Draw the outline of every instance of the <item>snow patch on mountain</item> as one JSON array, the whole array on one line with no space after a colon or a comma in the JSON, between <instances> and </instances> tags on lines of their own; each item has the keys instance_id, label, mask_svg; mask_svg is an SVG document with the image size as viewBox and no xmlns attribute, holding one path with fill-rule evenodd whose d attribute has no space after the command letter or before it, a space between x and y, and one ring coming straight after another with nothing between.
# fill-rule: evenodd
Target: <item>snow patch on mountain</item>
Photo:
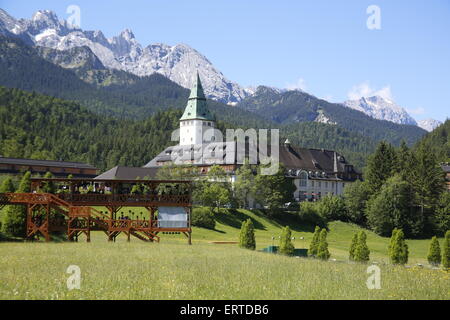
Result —
<instances>
[{"instance_id":1,"label":"snow patch on mountain","mask_svg":"<svg viewBox=\"0 0 450 320\"><path fill-rule=\"evenodd\" d=\"M418 126L423 129L429 132L433 131L436 128L442 124L442 122L441 121L429 118L430 119L426 119L418 121Z\"/></svg>"},{"instance_id":2,"label":"snow patch on mountain","mask_svg":"<svg viewBox=\"0 0 450 320\"><path fill-rule=\"evenodd\" d=\"M363 97L357 100L349 100L344 102L343 105L350 108L360 111L376 119L389 121L400 124L417 125L417 123L408 113L405 109L398 105L393 101L387 98L376 95L376 96L367 97Z\"/></svg>"}]
</instances>

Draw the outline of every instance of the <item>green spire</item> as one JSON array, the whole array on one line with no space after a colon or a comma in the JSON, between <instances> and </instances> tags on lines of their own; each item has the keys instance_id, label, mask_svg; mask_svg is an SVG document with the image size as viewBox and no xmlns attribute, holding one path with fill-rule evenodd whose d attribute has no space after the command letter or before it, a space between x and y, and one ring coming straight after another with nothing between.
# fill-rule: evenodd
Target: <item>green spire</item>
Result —
<instances>
[{"instance_id":1,"label":"green spire","mask_svg":"<svg viewBox=\"0 0 450 320\"><path fill-rule=\"evenodd\" d=\"M206 99L204 93L203 89L198 72L197 73L196 80L191 90L190 96L189 96L187 105L183 114L180 120L191 120L198 119L203 120L214 121L214 119L207 107Z\"/></svg>"}]
</instances>

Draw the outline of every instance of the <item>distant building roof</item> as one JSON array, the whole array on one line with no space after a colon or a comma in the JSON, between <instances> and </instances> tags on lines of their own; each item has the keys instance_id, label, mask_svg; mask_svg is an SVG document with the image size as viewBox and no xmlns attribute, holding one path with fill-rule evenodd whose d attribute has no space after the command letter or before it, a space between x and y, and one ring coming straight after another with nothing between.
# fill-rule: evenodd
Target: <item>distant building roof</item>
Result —
<instances>
[{"instance_id":1,"label":"distant building roof","mask_svg":"<svg viewBox=\"0 0 450 320\"><path fill-rule=\"evenodd\" d=\"M35 166L58 167L71 168L94 169L98 169L93 166L89 164L78 162L57 161L51 160L40 160L28 159L14 158L0 157L0 164L9 164L29 166Z\"/></svg>"},{"instance_id":2,"label":"distant building roof","mask_svg":"<svg viewBox=\"0 0 450 320\"><path fill-rule=\"evenodd\" d=\"M143 167L150 168L161 167L161 163L166 163L168 164L172 162L178 164L187 164L193 161L199 165L205 165L223 162L220 164L236 164L236 144L233 142L212 142L207 144L187 145L180 145L168 147Z\"/></svg>"},{"instance_id":3,"label":"distant building roof","mask_svg":"<svg viewBox=\"0 0 450 320\"><path fill-rule=\"evenodd\" d=\"M144 166L144 168L157 168L167 164L190 164L202 166L206 166L215 164L224 165L241 165L244 161L237 156L237 147L236 142L217 142L200 145L192 145L172 146L167 148ZM314 175L310 176L328 178L332 175L342 173L354 175L361 175L346 160L342 155L334 151L322 149L312 149L296 147L289 144L280 145L279 152L279 159L286 169L311 171ZM248 156L248 148L246 148L246 156ZM319 171L320 176L316 175ZM326 175L322 175L325 171Z\"/></svg>"},{"instance_id":4,"label":"distant building roof","mask_svg":"<svg viewBox=\"0 0 450 320\"><path fill-rule=\"evenodd\" d=\"M127 180L131 180L149 178L155 178L156 176L157 168L130 167L122 166L117 166L99 175L94 179L110 179Z\"/></svg>"},{"instance_id":5,"label":"distant building roof","mask_svg":"<svg viewBox=\"0 0 450 320\"><path fill-rule=\"evenodd\" d=\"M446 173L450 173L450 164L448 163L445 163L441 164L441 166L442 170Z\"/></svg>"}]
</instances>

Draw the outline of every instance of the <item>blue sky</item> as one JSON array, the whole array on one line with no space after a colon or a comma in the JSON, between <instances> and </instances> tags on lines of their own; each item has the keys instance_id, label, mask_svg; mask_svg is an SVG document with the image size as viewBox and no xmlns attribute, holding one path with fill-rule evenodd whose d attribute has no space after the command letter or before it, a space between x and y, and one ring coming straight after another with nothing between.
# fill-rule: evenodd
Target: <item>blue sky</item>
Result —
<instances>
[{"instance_id":1,"label":"blue sky","mask_svg":"<svg viewBox=\"0 0 450 320\"><path fill-rule=\"evenodd\" d=\"M404 107L417 119L432 118L444 120L450 115L450 0L408 1L402 0L388 1L380 0L278 1L196 0L96 1L70 0L46 1L0 0L0 6L16 18L29 18L37 9L49 9L55 11L60 18L67 18L66 8L70 5L78 5L81 10L81 28L87 30L102 30L108 38L127 28L131 29L142 46L157 42L171 44L186 43L205 55L227 78L244 86L252 86L261 84L284 88L300 87L311 94L333 101L342 101L348 98L377 92L390 97L400 105ZM366 23L370 15L365 12L369 5L378 5L381 15L381 30L368 30Z\"/></svg>"}]
</instances>

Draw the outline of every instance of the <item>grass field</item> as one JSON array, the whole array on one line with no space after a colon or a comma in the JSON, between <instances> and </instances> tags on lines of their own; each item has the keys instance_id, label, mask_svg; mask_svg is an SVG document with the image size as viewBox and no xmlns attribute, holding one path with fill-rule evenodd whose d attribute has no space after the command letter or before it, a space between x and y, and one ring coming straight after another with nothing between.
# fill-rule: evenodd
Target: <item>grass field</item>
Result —
<instances>
[{"instance_id":1,"label":"grass field","mask_svg":"<svg viewBox=\"0 0 450 320\"><path fill-rule=\"evenodd\" d=\"M339 222L330 223L329 243L332 257L338 261L323 262L304 258L294 258L240 249L235 245L216 245L208 242L223 240L236 241L241 220L250 217L255 221L257 249L272 244L272 236L278 237L281 225L290 224L294 231L296 247L307 247L311 238L311 227L304 226L292 216L287 215L282 221L269 219L257 213L241 211L220 216L215 231L198 228L193 229L193 246L188 246L183 235L163 235L160 244L144 243L136 239L129 243L120 237L116 243L107 243L105 234L95 233L91 243L0 243L0 299L225 299L450 299L450 274L444 271L417 267L416 263L425 263L429 240L408 240L411 254L409 268L387 265L386 249L388 240L368 232L368 244L371 251L371 260L376 260L381 269L381 290L369 290L366 285L367 265L347 262L347 253L351 237L358 227ZM65 272L70 264L80 266L82 279L80 290L68 290L65 283L70 275Z\"/></svg>"}]
</instances>

